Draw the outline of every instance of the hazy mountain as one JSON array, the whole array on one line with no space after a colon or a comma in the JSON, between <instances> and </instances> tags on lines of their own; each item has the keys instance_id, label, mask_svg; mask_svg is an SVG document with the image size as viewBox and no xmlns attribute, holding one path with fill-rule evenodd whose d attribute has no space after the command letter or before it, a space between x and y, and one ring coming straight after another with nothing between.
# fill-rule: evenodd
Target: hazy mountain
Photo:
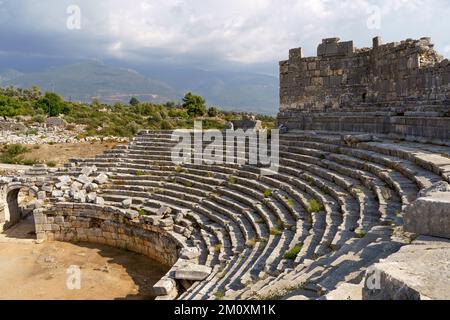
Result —
<instances>
[{"instance_id":1,"label":"hazy mountain","mask_svg":"<svg viewBox=\"0 0 450 320\"><path fill-rule=\"evenodd\" d=\"M23 75L23 74L16 70L12 69L6 69L4 70L0 70L0 83L9 81L19 77Z\"/></svg>"},{"instance_id":2,"label":"hazy mountain","mask_svg":"<svg viewBox=\"0 0 450 320\"><path fill-rule=\"evenodd\" d=\"M86 61L78 63L54 67L39 72L22 73L12 70L6 70L0 73L0 85L5 86L11 85L26 88L37 85L44 91L54 91L73 101L91 102L94 97L104 102L111 103L118 101L127 103L132 96L136 96L139 100L156 102L179 101L188 90L205 97L209 105L217 105L224 109L275 114L278 108L278 81L277 77L248 72L225 72L211 71L189 68L161 67L157 66L142 68L139 72L132 69L109 65L96 61Z\"/></svg>"},{"instance_id":3,"label":"hazy mountain","mask_svg":"<svg viewBox=\"0 0 450 320\"><path fill-rule=\"evenodd\" d=\"M129 102L131 96L136 96L142 100L158 102L164 102L170 100L175 99L177 95L172 88L162 82L150 79L132 70L113 67L94 61L89 61L76 64L51 68L42 72L24 74L7 81L3 81L2 86L11 85L26 88L36 85L40 87L43 91L53 91L62 95L67 99L89 102L96 98L109 103L117 101Z\"/></svg>"}]
</instances>

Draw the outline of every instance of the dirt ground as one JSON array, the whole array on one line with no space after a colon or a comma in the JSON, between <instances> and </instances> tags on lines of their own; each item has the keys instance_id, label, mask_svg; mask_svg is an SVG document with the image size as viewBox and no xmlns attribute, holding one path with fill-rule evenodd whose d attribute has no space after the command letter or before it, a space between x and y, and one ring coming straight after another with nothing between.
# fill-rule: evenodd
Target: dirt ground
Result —
<instances>
[{"instance_id":1,"label":"dirt ground","mask_svg":"<svg viewBox=\"0 0 450 320\"><path fill-rule=\"evenodd\" d=\"M114 142L94 142L90 143L68 144L57 144L51 145L49 144L33 146L26 146L30 151L24 154L24 160L36 160L42 163L54 162L58 165L62 165L72 158L92 158L102 153L106 150L111 149L120 143Z\"/></svg>"},{"instance_id":2,"label":"dirt ground","mask_svg":"<svg viewBox=\"0 0 450 320\"><path fill-rule=\"evenodd\" d=\"M138 254L101 245L83 244L74 244L58 242L34 243L33 223L29 219L0 235L0 299L25 300L101 300L124 299L153 299L152 287L168 270L156 262ZM78 266L81 272L80 283L80 289L70 290L67 285L68 281L73 273L68 273L68 268L72 266Z\"/></svg>"}]
</instances>

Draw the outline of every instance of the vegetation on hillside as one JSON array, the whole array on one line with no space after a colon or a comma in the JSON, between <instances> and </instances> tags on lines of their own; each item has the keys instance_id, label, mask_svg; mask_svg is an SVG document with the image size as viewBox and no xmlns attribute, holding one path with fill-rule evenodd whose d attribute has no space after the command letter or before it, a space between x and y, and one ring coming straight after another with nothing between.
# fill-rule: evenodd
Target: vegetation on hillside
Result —
<instances>
[{"instance_id":1,"label":"vegetation on hillside","mask_svg":"<svg viewBox=\"0 0 450 320\"><path fill-rule=\"evenodd\" d=\"M201 97L188 92L183 100L183 105L170 102L163 104L144 103L135 98L131 99L128 105L117 103L112 106L95 100L90 104L66 101L57 94L47 92L43 94L38 88L24 89L8 87L10 88L0 88L0 117L15 117L26 116L31 117L30 122L44 123L46 116L63 116L65 120L71 124L86 125L84 136L90 136L94 135L130 137L136 134L140 129L167 130L178 128L192 128L195 120L202 120L204 129L223 129L227 121L241 118L244 113L234 112L224 112L215 107L207 109L205 100ZM268 116L257 116L263 123L265 127L272 128L275 124L275 119Z\"/></svg>"}]
</instances>

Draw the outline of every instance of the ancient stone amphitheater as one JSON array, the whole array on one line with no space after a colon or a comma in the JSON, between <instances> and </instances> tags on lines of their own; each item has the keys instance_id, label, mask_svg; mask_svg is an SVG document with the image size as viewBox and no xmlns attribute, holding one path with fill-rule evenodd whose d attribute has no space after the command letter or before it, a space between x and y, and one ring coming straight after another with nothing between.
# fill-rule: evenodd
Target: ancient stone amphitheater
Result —
<instances>
[{"instance_id":1,"label":"ancient stone amphitheater","mask_svg":"<svg viewBox=\"0 0 450 320\"><path fill-rule=\"evenodd\" d=\"M22 176L3 180L0 186L4 204L0 211L0 225L8 226L19 220L22 214L17 205L17 190L27 188L38 197L33 211L38 241L77 241L101 243L142 253L170 267L170 272L154 286L160 299L450 299L450 185L450 117L449 62L438 57L428 39L384 45L376 38L372 49L355 49L352 43L341 43L336 39L326 39L319 47L318 57L304 59L300 49L291 50L290 60L281 63L281 107L279 121L291 129L280 135L280 161L277 175L261 175L260 167L247 164L242 165L174 164L171 158L171 150L178 141L172 140L172 131L142 131L127 145L117 147L93 159L74 159L62 169L50 169L37 166Z\"/></svg>"}]
</instances>

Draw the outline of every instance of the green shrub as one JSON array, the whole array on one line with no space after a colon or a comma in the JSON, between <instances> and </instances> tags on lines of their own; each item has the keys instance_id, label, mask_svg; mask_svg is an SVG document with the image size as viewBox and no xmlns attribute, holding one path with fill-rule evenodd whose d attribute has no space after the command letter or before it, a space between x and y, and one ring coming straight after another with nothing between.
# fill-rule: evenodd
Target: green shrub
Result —
<instances>
[{"instance_id":1,"label":"green shrub","mask_svg":"<svg viewBox=\"0 0 450 320\"><path fill-rule=\"evenodd\" d=\"M276 228L271 228L270 231L270 235L275 236L281 236L282 234L282 230L281 232L278 228L274 227Z\"/></svg>"},{"instance_id":2,"label":"green shrub","mask_svg":"<svg viewBox=\"0 0 450 320\"><path fill-rule=\"evenodd\" d=\"M145 172L141 170L137 170L139 171L136 171L136 176L145 176Z\"/></svg>"},{"instance_id":3,"label":"green shrub","mask_svg":"<svg viewBox=\"0 0 450 320\"><path fill-rule=\"evenodd\" d=\"M161 130L173 130L174 127L173 126L168 120L162 120L161 123Z\"/></svg>"},{"instance_id":4,"label":"green shrub","mask_svg":"<svg viewBox=\"0 0 450 320\"><path fill-rule=\"evenodd\" d=\"M266 189L263 194L264 194L264 197L267 198L271 197L273 193L273 191L269 189Z\"/></svg>"},{"instance_id":5,"label":"green shrub","mask_svg":"<svg viewBox=\"0 0 450 320\"><path fill-rule=\"evenodd\" d=\"M57 166L57 163L54 161L48 161L46 164L48 167L53 168Z\"/></svg>"},{"instance_id":6,"label":"green shrub","mask_svg":"<svg viewBox=\"0 0 450 320\"><path fill-rule=\"evenodd\" d=\"M30 129L26 131L26 135L28 136L31 135L36 135L38 134L38 130L36 129Z\"/></svg>"},{"instance_id":7,"label":"green shrub","mask_svg":"<svg viewBox=\"0 0 450 320\"><path fill-rule=\"evenodd\" d=\"M296 245L296 246L288 251L284 254L284 259L289 260L295 260L300 252L302 248L302 245Z\"/></svg>"},{"instance_id":8,"label":"green shrub","mask_svg":"<svg viewBox=\"0 0 450 320\"><path fill-rule=\"evenodd\" d=\"M237 182L237 178L233 176L229 176L228 181L230 184L236 184Z\"/></svg>"},{"instance_id":9,"label":"green shrub","mask_svg":"<svg viewBox=\"0 0 450 320\"><path fill-rule=\"evenodd\" d=\"M23 160L23 154L27 153L29 150L21 145L17 144L13 144L15 145L10 145L5 147L0 157L0 161L3 163L10 164L17 164L22 162Z\"/></svg>"},{"instance_id":10,"label":"green shrub","mask_svg":"<svg viewBox=\"0 0 450 320\"><path fill-rule=\"evenodd\" d=\"M289 208L292 209L294 206L294 201L290 198L286 196L284 198Z\"/></svg>"},{"instance_id":11,"label":"green shrub","mask_svg":"<svg viewBox=\"0 0 450 320\"><path fill-rule=\"evenodd\" d=\"M323 208L322 204L315 199L310 199L308 202L308 211L310 214L315 213L316 213L320 212Z\"/></svg>"}]
</instances>

